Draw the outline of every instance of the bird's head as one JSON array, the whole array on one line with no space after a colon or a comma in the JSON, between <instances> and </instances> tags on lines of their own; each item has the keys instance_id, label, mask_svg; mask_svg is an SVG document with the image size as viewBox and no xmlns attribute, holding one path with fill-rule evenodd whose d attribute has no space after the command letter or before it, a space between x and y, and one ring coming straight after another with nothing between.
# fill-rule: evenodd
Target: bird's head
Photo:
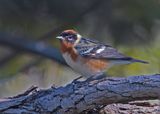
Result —
<instances>
[{"instance_id":1,"label":"bird's head","mask_svg":"<svg viewBox=\"0 0 160 114\"><path fill-rule=\"evenodd\" d=\"M76 46L74 45L78 44L81 39L81 35L76 32L77 31L71 30L66 30L64 31L58 36L56 38L60 39L61 43L67 43L65 44Z\"/></svg>"}]
</instances>

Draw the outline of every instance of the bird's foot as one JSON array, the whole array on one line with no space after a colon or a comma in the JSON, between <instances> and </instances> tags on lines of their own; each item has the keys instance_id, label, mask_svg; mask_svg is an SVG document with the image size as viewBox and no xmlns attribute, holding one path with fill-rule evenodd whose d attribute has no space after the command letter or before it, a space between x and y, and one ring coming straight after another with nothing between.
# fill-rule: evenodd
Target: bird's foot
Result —
<instances>
[{"instance_id":1,"label":"bird's foot","mask_svg":"<svg viewBox=\"0 0 160 114\"><path fill-rule=\"evenodd\" d=\"M100 74L94 75L86 79L86 81L88 81L99 80L107 77L106 76L103 72L103 74Z\"/></svg>"},{"instance_id":2,"label":"bird's foot","mask_svg":"<svg viewBox=\"0 0 160 114\"><path fill-rule=\"evenodd\" d=\"M84 77L82 76L80 76L78 77L71 82L74 83L74 84L80 82L78 80Z\"/></svg>"}]
</instances>

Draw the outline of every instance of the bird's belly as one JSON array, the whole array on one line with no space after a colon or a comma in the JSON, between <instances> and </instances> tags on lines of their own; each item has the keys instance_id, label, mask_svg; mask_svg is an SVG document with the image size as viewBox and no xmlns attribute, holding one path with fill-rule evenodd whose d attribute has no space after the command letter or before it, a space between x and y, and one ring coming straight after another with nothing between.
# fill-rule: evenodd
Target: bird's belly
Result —
<instances>
[{"instance_id":1,"label":"bird's belly","mask_svg":"<svg viewBox=\"0 0 160 114\"><path fill-rule=\"evenodd\" d=\"M90 67L89 68L89 63L85 62L84 63L84 59L83 61L81 57L78 57L75 62L72 58L71 58L69 54L65 53L64 55L63 53L63 56L68 65L75 71L81 74L82 76L87 77L87 78L97 74L99 74L103 71L99 69L96 70L92 68L94 66Z\"/></svg>"}]
</instances>

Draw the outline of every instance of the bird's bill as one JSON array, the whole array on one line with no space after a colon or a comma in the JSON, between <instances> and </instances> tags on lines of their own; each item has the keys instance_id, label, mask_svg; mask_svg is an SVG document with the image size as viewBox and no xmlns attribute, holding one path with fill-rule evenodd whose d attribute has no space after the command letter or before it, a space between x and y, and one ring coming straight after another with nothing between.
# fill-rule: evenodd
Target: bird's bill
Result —
<instances>
[{"instance_id":1,"label":"bird's bill","mask_svg":"<svg viewBox=\"0 0 160 114\"><path fill-rule=\"evenodd\" d=\"M62 36L58 36L55 38L63 40L64 38Z\"/></svg>"}]
</instances>

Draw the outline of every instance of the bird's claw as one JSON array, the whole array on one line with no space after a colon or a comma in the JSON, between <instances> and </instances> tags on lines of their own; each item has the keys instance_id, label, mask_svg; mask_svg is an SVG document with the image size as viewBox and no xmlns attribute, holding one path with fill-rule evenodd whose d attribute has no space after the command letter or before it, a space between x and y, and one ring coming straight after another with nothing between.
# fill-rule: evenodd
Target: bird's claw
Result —
<instances>
[{"instance_id":1,"label":"bird's claw","mask_svg":"<svg viewBox=\"0 0 160 114\"><path fill-rule=\"evenodd\" d=\"M75 83L80 82L78 80L84 77L82 76L80 76L78 77L71 82L73 83Z\"/></svg>"}]
</instances>

